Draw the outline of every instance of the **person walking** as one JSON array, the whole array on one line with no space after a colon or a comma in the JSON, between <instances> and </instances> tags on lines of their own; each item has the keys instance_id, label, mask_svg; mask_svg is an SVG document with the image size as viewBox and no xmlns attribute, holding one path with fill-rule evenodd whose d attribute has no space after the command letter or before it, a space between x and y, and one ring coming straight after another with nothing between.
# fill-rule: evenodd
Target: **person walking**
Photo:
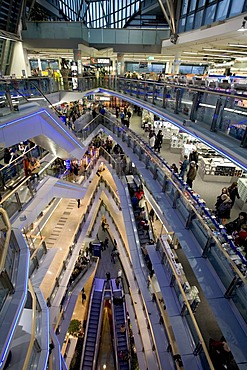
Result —
<instances>
[{"instance_id":1,"label":"person walking","mask_svg":"<svg viewBox=\"0 0 247 370\"><path fill-rule=\"evenodd\" d=\"M196 163L197 162L193 161L191 163L190 161L189 169L187 173L187 184L188 184L191 189L192 187L194 179L195 180L197 173Z\"/></svg>"},{"instance_id":2,"label":"person walking","mask_svg":"<svg viewBox=\"0 0 247 370\"><path fill-rule=\"evenodd\" d=\"M179 176L181 177L184 182L185 173L186 175L189 165L189 160L187 155L184 155L183 162L179 162L181 163Z\"/></svg>"},{"instance_id":3,"label":"person walking","mask_svg":"<svg viewBox=\"0 0 247 370\"><path fill-rule=\"evenodd\" d=\"M80 199L77 199L78 208L80 208Z\"/></svg>"}]
</instances>

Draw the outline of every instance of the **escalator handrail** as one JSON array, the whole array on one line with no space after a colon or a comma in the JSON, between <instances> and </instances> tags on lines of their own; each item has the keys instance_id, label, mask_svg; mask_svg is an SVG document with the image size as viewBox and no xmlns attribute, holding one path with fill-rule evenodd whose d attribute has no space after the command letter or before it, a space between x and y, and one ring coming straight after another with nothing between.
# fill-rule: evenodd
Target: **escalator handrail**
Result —
<instances>
[{"instance_id":1,"label":"escalator handrail","mask_svg":"<svg viewBox=\"0 0 247 370\"><path fill-rule=\"evenodd\" d=\"M34 82L30 81L29 81L31 85L33 85L38 91L41 95L46 101L50 106L53 111L54 109L54 111L57 115L59 117L61 116L61 112L59 112L53 104L42 91Z\"/></svg>"}]
</instances>

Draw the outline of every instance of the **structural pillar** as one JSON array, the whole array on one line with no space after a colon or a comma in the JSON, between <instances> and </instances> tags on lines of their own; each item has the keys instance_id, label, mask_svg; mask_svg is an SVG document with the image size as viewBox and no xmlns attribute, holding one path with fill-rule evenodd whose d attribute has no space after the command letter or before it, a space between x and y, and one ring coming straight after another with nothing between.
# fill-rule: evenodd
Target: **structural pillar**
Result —
<instances>
[{"instance_id":1,"label":"structural pillar","mask_svg":"<svg viewBox=\"0 0 247 370\"><path fill-rule=\"evenodd\" d=\"M172 71L170 71L174 74L179 74L179 70L181 62L181 53L177 53L175 56L175 58L172 65Z\"/></svg>"},{"instance_id":2,"label":"structural pillar","mask_svg":"<svg viewBox=\"0 0 247 370\"><path fill-rule=\"evenodd\" d=\"M124 54L119 54L118 52L117 57L117 67L116 71L118 76L123 76L125 71L124 70Z\"/></svg>"}]
</instances>

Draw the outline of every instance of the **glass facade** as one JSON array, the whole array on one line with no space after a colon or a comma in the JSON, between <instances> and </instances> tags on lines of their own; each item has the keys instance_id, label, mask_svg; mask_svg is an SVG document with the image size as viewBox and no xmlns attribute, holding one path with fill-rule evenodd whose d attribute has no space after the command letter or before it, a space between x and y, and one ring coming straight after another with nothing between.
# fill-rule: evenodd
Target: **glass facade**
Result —
<instances>
[{"instance_id":1,"label":"glass facade","mask_svg":"<svg viewBox=\"0 0 247 370\"><path fill-rule=\"evenodd\" d=\"M219 21L238 15L246 11L247 1L245 0L189 0L184 0L181 8L181 12L179 24L179 33L185 32L190 30L199 28L213 23Z\"/></svg>"}]
</instances>

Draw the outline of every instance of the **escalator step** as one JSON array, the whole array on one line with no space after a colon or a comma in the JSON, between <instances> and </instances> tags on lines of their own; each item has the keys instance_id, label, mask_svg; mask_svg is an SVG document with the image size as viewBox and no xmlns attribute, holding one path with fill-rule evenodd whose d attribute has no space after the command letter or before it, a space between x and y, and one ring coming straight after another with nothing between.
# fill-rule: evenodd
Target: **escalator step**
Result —
<instances>
[{"instance_id":1,"label":"escalator step","mask_svg":"<svg viewBox=\"0 0 247 370\"><path fill-rule=\"evenodd\" d=\"M92 362L90 361L85 360L87 361L83 361L83 368L82 366L83 370L85 369L87 369L91 370L92 368Z\"/></svg>"}]
</instances>

